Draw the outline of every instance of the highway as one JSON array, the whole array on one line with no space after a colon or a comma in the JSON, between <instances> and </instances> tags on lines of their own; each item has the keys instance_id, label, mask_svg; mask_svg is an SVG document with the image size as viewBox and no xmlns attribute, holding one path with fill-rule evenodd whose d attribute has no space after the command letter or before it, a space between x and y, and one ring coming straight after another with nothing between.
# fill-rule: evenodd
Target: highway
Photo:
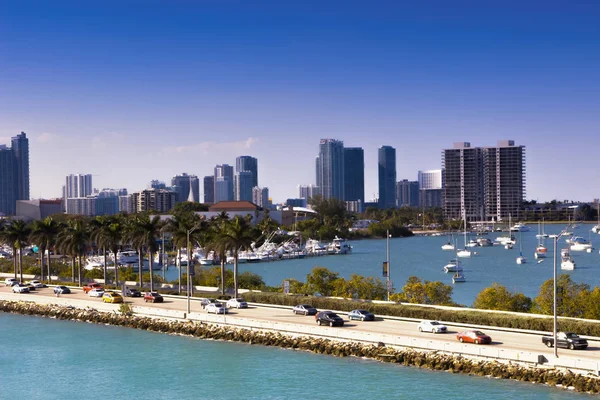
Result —
<instances>
[{"instance_id":1,"label":"highway","mask_svg":"<svg viewBox=\"0 0 600 400\"><path fill-rule=\"evenodd\" d=\"M459 344L455 334L468 328L447 324L448 333L444 334L420 333L417 328L417 322L401 321L382 318L377 318L376 321L369 322L351 321L346 320L343 328L318 327L325 332L330 329L354 330L374 336L381 334L431 341L437 341L440 346L446 343L455 345ZM104 304L100 298L92 298L79 289L74 289L72 294L64 294L57 298L53 293L51 287L40 289L30 293L17 294L12 292L10 287L0 287L0 299L7 300L19 300L70 305L83 308L88 306L103 311L118 310L119 304ZM492 338L492 344L484 346L495 348L500 351L525 352L544 355L549 359L553 358L553 350L546 347L542 344L540 335L534 334L509 332L490 329L481 329ZM237 316L245 319L292 324L316 326L315 317L309 316L295 315L290 309L251 305L248 309L230 309L227 319L229 324L234 324ZM589 341L589 347L585 350L578 350L558 349L559 357L566 357L580 360L598 362L600 358L600 341ZM126 302L132 305L147 307L155 307L172 310L187 311L187 304L186 299L166 298L164 303L145 303L143 298L125 298ZM191 313L206 313L198 301L191 301ZM474 344L461 344L466 348L479 346ZM339 316L346 317L341 312Z\"/></svg>"}]
</instances>

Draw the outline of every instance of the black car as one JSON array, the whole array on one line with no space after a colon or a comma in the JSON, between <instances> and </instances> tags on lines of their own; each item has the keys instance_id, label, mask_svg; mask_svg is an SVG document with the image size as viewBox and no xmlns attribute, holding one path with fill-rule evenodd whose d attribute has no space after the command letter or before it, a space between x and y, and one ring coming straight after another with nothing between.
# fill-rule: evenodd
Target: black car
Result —
<instances>
[{"instance_id":1,"label":"black car","mask_svg":"<svg viewBox=\"0 0 600 400\"><path fill-rule=\"evenodd\" d=\"M56 286L55 288L54 286L53 292L56 294L70 294L71 292L69 288L65 286Z\"/></svg>"},{"instance_id":2,"label":"black car","mask_svg":"<svg viewBox=\"0 0 600 400\"><path fill-rule=\"evenodd\" d=\"M138 289L132 288L127 288L125 292L125 296L130 297L141 297L142 295L142 294Z\"/></svg>"},{"instance_id":3,"label":"black car","mask_svg":"<svg viewBox=\"0 0 600 400\"><path fill-rule=\"evenodd\" d=\"M344 320L332 311L322 311L318 313L315 317L318 325L328 324L330 326L344 326Z\"/></svg>"}]
</instances>

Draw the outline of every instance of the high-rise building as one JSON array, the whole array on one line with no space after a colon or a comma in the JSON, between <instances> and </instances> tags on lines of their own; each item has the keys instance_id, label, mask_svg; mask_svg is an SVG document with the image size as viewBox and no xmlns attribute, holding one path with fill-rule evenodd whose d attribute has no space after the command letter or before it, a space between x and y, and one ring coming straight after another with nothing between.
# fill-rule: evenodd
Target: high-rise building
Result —
<instances>
[{"instance_id":1,"label":"high-rise building","mask_svg":"<svg viewBox=\"0 0 600 400\"><path fill-rule=\"evenodd\" d=\"M250 172L252 177L251 188L258 186L258 163L256 157L246 156L241 156L236 158L236 171L237 173L245 171Z\"/></svg>"},{"instance_id":2,"label":"high-rise building","mask_svg":"<svg viewBox=\"0 0 600 400\"><path fill-rule=\"evenodd\" d=\"M198 202L200 197L199 196L199 178L195 175L189 175L186 173L182 173L184 174L174 176L171 180L171 186L172 190L177 194L177 202L182 202L187 201Z\"/></svg>"},{"instance_id":3,"label":"high-rise building","mask_svg":"<svg viewBox=\"0 0 600 400\"><path fill-rule=\"evenodd\" d=\"M147 189L156 189L158 190L163 189L167 189L167 186L165 182L158 180L151 180L147 186Z\"/></svg>"},{"instance_id":4,"label":"high-rise building","mask_svg":"<svg viewBox=\"0 0 600 400\"><path fill-rule=\"evenodd\" d=\"M397 207L419 207L419 181L409 181L406 179L397 182L396 191Z\"/></svg>"},{"instance_id":5,"label":"high-rise building","mask_svg":"<svg viewBox=\"0 0 600 400\"><path fill-rule=\"evenodd\" d=\"M5 145L0 145L0 215L15 215L16 209L16 191L14 167L14 158L12 150Z\"/></svg>"},{"instance_id":6,"label":"high-rise building","mask_svg":"<svg viewBox=\"0 0 600 400\"><path fill-rule=\"evenodd\" d=\"M82 198L92 194L93 193L92 178L92 174L71 174L66 177L65 194L65 198Z\"/></svg>"},{"instance_id":7,"label":"high-rise building","mask_svg":"<svg viewBox=\"0 0 600 400\"><path fill-rule=\"evenodd\" d=\"M68 214L77 215L87 216L91 217L96 215L96 196L88 196L88 197L66 198L66 204L67 212Z\"/></svg>"},{"instance_id":8,"label":"high-rise building","mask_svg":"<svg viewBox=\"0 0 600 400\"><path fill-rule=\"evenodd\" d=\"M16 211L16 204L17 200L29 200L30 196L29 179L29 147L28 140L25 133L21 132L19 135L12 137L10 149L5 145L0 145L0 215L15 215Z\"/></svg>"},{"instance_id":9,"label":"high-rise building","mask_svg":"<svg viewBox=\"0 0 600 400\"><path fill-rule=\"evenodd\" d=\"M418 171L419 193L420 198L419 201L419 207L423 208L442 207L443 189L443 173L441 169L436 170Z\"/></svg>"},{"instance_id":10,"label":"high-rise building","mask_svg":"<svg viewBox=\"0 0 600 400\"><path fill-rule=\"evenodd\" d=\"M176 194L172 191L161 189L148 189L143 191L134 193L130 195L130 210L134 213L144 212L152 210L163 213L168 212L176 205Z\"/></svg>"},{"instance_id":11,"label":"high-rise building","mask_svg":"<svg viewBox=\"0 0 600 400\"><path fill-rule=\"evenodd\" d=\"M253 195L252 189L256 186L252 186L253 177L252 172L248 171L241 171L237 172L234 178L234 199L237 201L252 201Z\"/></svg>"},{"instance_id":12,"label":"high-rise building","mask_svg":"<svg viewBox=\"0 0 600 400\"><path fill-rule=\"evenodd\" d=\"M222 201L230 201L234 200L233 179L233 167L227 164L215 166L214 171L215 188L214 193L215 198L214 199L215 203Z\"/></svg>"},{"instance_id":13,"label":"high-rise building","mask_svg":"<svg viewBox=\"0 0 600 400\"><path fill-rule=\"evenodd\" d=\"M269 196L269 192L268 188L254 187L252 190L252 203L256 204L258 206L267 209L265 208L270 208Z\"/></svg>"},{"instance_id":14,"label":"high-rise building","mask_svg":"<svg viewBox=\"0 0 600 400\"><path fill-rule=\"evenodd\" d=\"M215 177L213 176L205 176L203 180L203 186L204 192L203 199L205 204L213 204L215 201Z\"/></svg>"},{"instance_id":15,"label":"high-rise building","mask_svg":"<svg viewBox=\"0 0 600 400\"><path fill-rule=\"evenodd\" d=\"M344 201L359 201L364 205L364 183L364 149L357 147L350 148L344 148Z\"/></svg>"},{"instance_id":16,"label":"high-rise building","mask_svg":"<svg viewBox=\"0 0 600 400\"><path fill-rule=\"evenodd\" d=\"M335 139L320 139L319 154L316 160L316 182L324 199L328 199L335 198L340 200L344 200L344 149L343 142Z\"/></svg>"},{"instance_id":17,"label":"high-rise building","mask_svg":"<svg viewBox=\"0 0 600 400\"><path fill-rule=\"evenodd\" d=\"M384 209L396 207L396 149L390 146L382 146L378 151L378 172L379 194L379 208Z\"/></svg>"},{"instance_id":18,"label":"high-rise building","mask_svg":"<svg viewBox=\"0 0 600 400\"><path fill-rule=\"evenodd\" d=\"M119 195L119 212L122 213L130 213L135 212L131 209L130 204L130 196L126 195Z\"/></svg>"},{"instance_id":19,"label":"high-rise building","mask_svg":"<svg viewBox=\"0 0 600 400\"><path fill-rule=\"evenodd\" d=\"M517 217L525 196L525 146L516 146L513 140L503 140L497 142L496 147L483 147L484 191L485 214L486 220L507 220L510 215Z\"/></svg>"},{"instance_id":20,"label":"high-rise building","mask_svg":"<svg viewBox=\"0 0 600 400\"><path fill-rule=\"evenodd\" d=\"M306 199L308 201L314 196L318 194L320 194L319 187L314 185L298 185L298 197Z\"/></svg>"},{"instance_id":21,"label":"high-rise building","mask_svg":"<svg viewBox=\"0 0 600 400\"><path fill-rule=\"evenodd\" d=\"M22 132L18 135L12 137L11 143L15 164L14 170L16 190L16 200L30 200L29 167L29 144L25 132Z\"/></svg>"},{"instance_id":22,"label":"high-rise building","mask_svg":"<svg viewBox=\"0 0 600 400\"><path fill-rule=\"evenodd\" d=\"M470 142L455 143L453 149L447 149L443 151L443 159L444 213L446 219L460 219L464 218L468 221L500 220L509 218L509 214L516 216L523 200L525 192L524 180L525 164L525 146L515 146L513 141L500 141L496 147L471 147Z\"/></svg>"}]
</instances>

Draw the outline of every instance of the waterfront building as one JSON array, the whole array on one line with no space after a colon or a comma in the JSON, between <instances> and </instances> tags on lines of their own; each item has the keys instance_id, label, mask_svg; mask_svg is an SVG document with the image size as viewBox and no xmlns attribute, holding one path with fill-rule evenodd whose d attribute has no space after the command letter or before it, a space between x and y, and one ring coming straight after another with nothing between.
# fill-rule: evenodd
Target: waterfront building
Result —
<instances>
[{"instance_id":1,"label":"waterfront building","mask_svg":"<svg viewBox=\"0 0 600 400\"><path fill-rule=\"evenodd\" d=\"M14 159L12 150L5 145L0 145L0 216L7 215L15 215L16 207L16 186L14 182L15 177L14 168Z\"/></svg>"},{"instance_id":2,"label":"waterfront building","mask_svg":"<svg viewBox=\"0 0 600 400\"><path fill-rule=\"evenodd\" d=\"M455 143L453 149L443 150L444 180L444 215L446 219L458 219L465 218L469 221L476 221L507 220L510 214L515 218L519 218L519 211L525 195L525 146L516 146L512 140L498 141L497 147L471 147L469 142Z\"/></svg>"},{"instance_id":3,"label":"waterfront building","mask_svg":"<svg viewBox=\"0 0 600 400\"><path fill-rule=\"evenodd\" d=\"M252 203L264 209L270 208L269 193L268 187L262 188L257 186L252 189Z\"/></svg>"},{"instance_id":4,"label":"waterfront building","mask_svg":"<svg viewBox=\"0 0 600 400\"><path fill-rule=\"evenodd\" d=\"M442 207L443 189L443 174L441 169L436 170L418 171L419 195L419 206L423 208Z\"/></svg>"},{"instance_id":5,"label":"waterfront building","mask_svg":"<svg viewBox=\"0 0 600 400\"><path fill-rule=\"evenodd\" d=\"M256 186L252 184L253 180L253 176L252 172L248 171L240 171L235 174L234 179L234 199L237 201L252 201L253 195L252 189Z\"/></svg>"},{"instance_id":6,"label":"waterfront building","mask_svg":"<svg viewBox=\"0 0 600 400\"><path fill-rule=\"evenodd\" d=\"M11 139L11 148L13 155L15 164L14 169L15 178L14 181L16 193L16 200L30 200L29 151L29 144L25 132L22 132Z\"/></svg>"},{"instance_id":7,"label":"waterfront building","mask_svg":"<svg viewBox=\"0 0 600 400\"><path fill-rule=\"evenodd\" d=\"M153 210L162 213L170 211L176 205L176 194L172 191L161 189L147 189L140 192L137 192L130 195L130 208L133 213L136 213Z\"/></svg>"},{"instance_id":8,"label":"waterfront building","mask_svg":"<svg viewBox=\"0 0 600 400\"><path fill-rule=\"evenodd\" d=\"M396 149L390 146L381 146L378 151L378 172L379 194L378 204L380 209L392 208L396 206Z\"/></svg>"},{"instance_id":9,"label":"waterfront building","mask_svg":"<svg viewBox=\"0 0 600 400\"><path fill-rule=\"evenodd\" d=\"M251 173L251 188L258 186L258 165L257 158L249 156L240 156L236 158L236 171L237 173L246 171Z\"/></svg>"},{"instance_id":10,"label":"waterfront building","mask_svg":"<svg viewBox=\"0 0 600 400\"><path fill-rule=\"evenodd\" d=\"M0 215L15 215L16 211L16 200L29 200L29 147L28 140L25 133L21 132L22 133L11 138L11 148L6 145L0 145Z\"/></svg>"},{"instance_id":11,"label":"waterfront building","mask_svg":"<svg viewBox=\"0 0 600 400\"><path fill-rule=\"evenodd\" d=\"M405 179L397 182L396 189L397 207L419 207L419 181L409 181Z\"/></svg>"},{"instance_id":12,"label":"waterfront building","mask_svg":"<svg viewBox=\"0 0 600 400\"><path fill-rule=\"evenodd\" d=\"M335 198L340 200L344 200L344 149L343 142L335 139L320 139L319 154L316 160L316 184L320 189L320 193L324 199L330 199Z\"/></svg>"},{"instance_id":13,"label":"waterfront building","mask_svg":"<svg viewBox=\"0 0 600 400\"><path fill-rule=\"evenodd\" d=\"M307 202L313 197L318 194L320 194L319 187L314 185L298 185L298 198L302 198L307 200Z\"/></svg>"},{"instance_id":14,"label":"waterfront building","mask_svg":"<svg viewBox=\"0 0 600 400\"><path fill-rule=\"evenodd\" d=\"M189 175L186 173L182 173L184 174L174 176L171 180L171 186L172 190L177 194L177 202L191 201L192 202L198 202L200 197L199 192L199 178L195 175Z\"/></svg>"},{"instance_id":15,"label":"waterfront building","mask_svg":"<svg viewBox=\"0 0 600 400\"><path fill-rule=\"evenodd\" d=\"M212 204L216 201L214 200L215 186L215 180L214 176L205 176L203 180L203 188L204 192L203 199L205 204Z\"/></svg>"},{"instance_id":16,"label":"waterfront building","mask_svg":"<svg viewBox=\"0 0 600 400\"><path fill-rule=\"evenodd\" d=\"M493 220L498 221L507 220L511 215L519 219L521 206L525 198L525 146L516 146L513 140L503 140L497 142L496 147L483 147L484 182L484 192L485 214L486 220Z\"/></svg>"},{"instance_id":17,"label":"waterfront building","mask_svg":"<svg viewBox=\"0 0 600 400\"><path fill-rule=\"evenodd\" d=\"M353 147L349 148L344 148L344 200L348 202L360 202L361 206L364 202L364 188L365 184L364 177L364 150L359 147ZM361 212L362 210L357 211Z\"/></svg>"},{"instance_id":18,"label":"waterfront building","mask_svg":"<svg viewBox=\"0 0 600 400\"><path fill-rule=\"evenodd\" d=\"M49 216L62 213L62 199L38 199L34 200L18 200L16 203L16 216L26 221L37 220L42 220Z\"/></svg>"},{"instance_id":19,"label":"waterfront building","mask_svg":"<svg viewBox=\"0 0 600 400\"><path fill-rule=\"evenodd\" d=\"M214 171L214 179L215 183L214 188L214 202L227 201L233 201L234 197L233 179L233 167L227 164L224 164L215 166Z\"/></svg>"}]
</instances>

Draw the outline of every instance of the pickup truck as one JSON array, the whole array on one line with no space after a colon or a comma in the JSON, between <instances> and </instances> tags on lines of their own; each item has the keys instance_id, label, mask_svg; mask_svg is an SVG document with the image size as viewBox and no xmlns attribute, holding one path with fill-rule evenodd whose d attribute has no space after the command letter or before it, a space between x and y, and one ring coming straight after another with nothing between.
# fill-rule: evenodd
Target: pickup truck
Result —
<instances>
[{"instance_id":1,"label":"pickup truck","mask_svg":"<svg viewBox=\"0 0 600 400\"><path fill-rule=\"evenodd\" d=\"M557 332L557 347L561 348L576 349L585 349L588 347L588 343L586 339L580 338L577 334L570 332ZM542 342L548 347L554 347L554 336L542 336Z\"/></svg>"}]
</instances>

